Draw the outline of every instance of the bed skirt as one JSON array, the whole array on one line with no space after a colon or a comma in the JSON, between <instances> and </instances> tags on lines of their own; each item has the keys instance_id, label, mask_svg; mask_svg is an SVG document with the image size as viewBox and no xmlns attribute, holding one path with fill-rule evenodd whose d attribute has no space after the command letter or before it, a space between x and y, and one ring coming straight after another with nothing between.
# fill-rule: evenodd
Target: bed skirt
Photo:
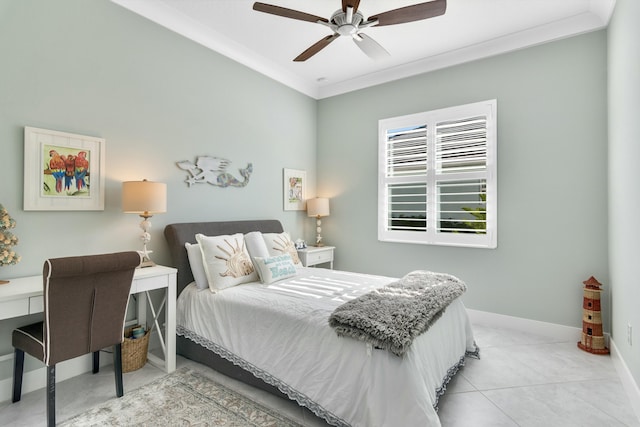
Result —
<instances>
[{"instance_id":1,"label":"bed skirt","mask_svg":"<svg viewBox=\"0 0 640 427\"><path fill-rule=\"evenodd\" d=\"M349 427L350 424L282 381L243 359L221 346L185 328L178 325L176 330L178 341L178 353L187 358L200 362L225 375L280 397L296 401L301 406L316 416L325 420L329 424L339 427ZM475 351L467 351L462 355L457 363L450 367L442 383L436 390L436 400L433 406L437 412L439 399L446 391L447 385L465 363L465 357L472 357L479 358L479 349L476 345Z\"/></svg>"}]
</instances>

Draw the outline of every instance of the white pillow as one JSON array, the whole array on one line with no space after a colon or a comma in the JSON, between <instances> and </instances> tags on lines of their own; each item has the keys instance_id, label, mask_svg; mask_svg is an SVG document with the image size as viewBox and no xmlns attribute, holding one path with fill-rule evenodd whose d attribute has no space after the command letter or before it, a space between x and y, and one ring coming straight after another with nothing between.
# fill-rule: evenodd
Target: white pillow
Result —
<instances>
[{"instance_id":1,"label":"white pillow","mask_svg":"<svg viewBox=\"0 0 640 427\"><path fill-rule=\"evenodd\" d=\"M264 233L262 234L269 252L269 256L273 256L287 254L291 256L293 264L297 267L302 267L302 264L300 260L294 243L287 232L283 232L281 233Z\"/></svg>"},{"instance_id":2,"label":"white pillow","mask_svg":"<svg viewBox=\"0 0 640 427\"><path fill-rule=\"evenodd\" d=\"M210 289L213 292L237 285L257 280L258 278L246 248L243 233L237 233L233 235L207 236L201 234L196 234L196 239L200 245L203 259L204 266Z\"/></svg>"},{"instance_id":3,"label":"white pillow","mask_svg":"<svg viewBox=\"0 0 640 427\"><path fill-rule=\"evenodd\" d=\"M261 281L262 281L261 271L256 264L255 259L257 257L267 258L270 256L264 239L261 232L257 231L253 231L244 235L245 241L246 246L252 261L255 269Z\"/></svg>"},{"instance_id":4,"label":"white pillow","mask_svg":"<svg viewBox=\"0 0 640 427\"><path fill-rule=\"evenodd\" d=\"M245 234L244 236L247 249L252 259L256 257L269 257L269 252L266 244L261 232L256 231Z\"/></svg>"},{"instance_id":5,"label":"white pillow","mask_svg":"<svg viewBox=\"0 0 640 427\"><path fill-rule=\"evenodd\" d=\"M184 243L186 248L191 269L197 288L200 290L208 288L209 286L203 262L202 252L199 244Z\"/></svg>"},{"instance_id":6,"label":"white pillow","mask_svg":"<svg viewBox=\"0 0 640 427\"><path fill-rule=\"evenodd\" d=\"M290 254L285 254L266 258L260 257L255 257L255 264L260 273L261 281L264 283L269 284L276 281L295 276L297 274L297 270L293 263Z\"/></svg>"}]
</instances>

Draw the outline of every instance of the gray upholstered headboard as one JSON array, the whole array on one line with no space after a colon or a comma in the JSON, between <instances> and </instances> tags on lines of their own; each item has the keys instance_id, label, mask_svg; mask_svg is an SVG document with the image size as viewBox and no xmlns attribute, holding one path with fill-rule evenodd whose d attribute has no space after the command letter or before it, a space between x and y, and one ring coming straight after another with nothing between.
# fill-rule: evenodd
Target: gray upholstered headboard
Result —
<instances>
[{"instance_id":1,"label":"gray upholstered headboard","mask_svg":"<svg viewBox=\"0 0 640 427\"><path fill-rule=\"evenodd\" d=\"M190 283L194 280L190 267L188 257L184 243L196 243L195 234L200 233L210 236L234 234L235 233L247 233L253 231L259 231L267 233L278 233L284 231L281 223L277 220L244 220L241 221L205 222L183 223L176 223L167 225L164 230L165 237L168 243L173 267L177 268L177 296Z\"/></svg>"}]
</instances>

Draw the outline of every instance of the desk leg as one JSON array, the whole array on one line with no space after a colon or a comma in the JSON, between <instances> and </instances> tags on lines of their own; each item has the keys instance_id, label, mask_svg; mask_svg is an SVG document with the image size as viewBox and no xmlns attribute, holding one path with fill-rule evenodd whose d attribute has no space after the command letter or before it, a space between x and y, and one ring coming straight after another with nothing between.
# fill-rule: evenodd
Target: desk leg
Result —
<instances>
[{"instance_id":1,"label":"desk leg","mask_svg":"<svg viewBox=\"0 0 640 427\"><path fill-rule=\"evenodd\" d=\"M165 291L165 297L158 307L154 307L153 303L148 292L145 295L153 316L153 320L155 328L158 332L158 336L165 360L163 360L154 355L149 353L147 359L153 364L159 367L163 367L168 374L175 370L176 362L176 336L175 331L176 327L175 312L176 297L175 296L175 286L169 286ZM158 321L158 316L164 307L165 311L165 332L163 337L160 325Z\"/></svg>"},{"instance_id":2,"label":"desk leg","mask_svg":"<svg viewBox=\"0 0 640 427\"><path fill-rule=\"evenodd\" d=\"M137 320L139 325L143 326L146 330L147 326L146 322L147 314L147 308L146 301L142 293L136 294L137 306Z\"/></svg>"},{"instance_id":3,"label":"desk leg","mask_svg":"<svg viewBox=\"0 0 640 427\"><path fill-rule=\"evenodd\" d=\"M165 357L165 368L168 373L173 372L176 368L176 301L177 297L176 292L176 275L175 273L170 276L171 282L166 290L167 298L167 304L165 313L166 352Z\"/></svg>"}]
</instances>

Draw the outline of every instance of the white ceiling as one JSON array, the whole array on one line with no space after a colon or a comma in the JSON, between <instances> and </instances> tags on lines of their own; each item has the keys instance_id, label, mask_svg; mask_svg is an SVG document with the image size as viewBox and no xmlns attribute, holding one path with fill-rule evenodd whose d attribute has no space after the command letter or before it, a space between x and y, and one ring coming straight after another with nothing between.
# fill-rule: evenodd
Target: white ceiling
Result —
<instances>
[{"instance_id":1,"label":"white ceiling","mask_svg":"<svg viewBox=\"0 0 640 427\"><path fill-rule=\"evenodd\" d=\"M314 98L319 99L425 72L607 27L616 0L448 0L446 13L442 16L416 22L364 29L364 33L373 38L391 54L389 58L375 61L366 56L349 37L340 37L306 62L292 62L293 58L332 31L323 25L257 12L252 9L253 1L243 0L111 0L116 3L186 37ZM332 13L341 8L341 0L262 0L262 2L297 10L329 19ZM379 13L424 1L420 0L361 0L359 8L365 18Z\"/></svg>"}]
</instances>

